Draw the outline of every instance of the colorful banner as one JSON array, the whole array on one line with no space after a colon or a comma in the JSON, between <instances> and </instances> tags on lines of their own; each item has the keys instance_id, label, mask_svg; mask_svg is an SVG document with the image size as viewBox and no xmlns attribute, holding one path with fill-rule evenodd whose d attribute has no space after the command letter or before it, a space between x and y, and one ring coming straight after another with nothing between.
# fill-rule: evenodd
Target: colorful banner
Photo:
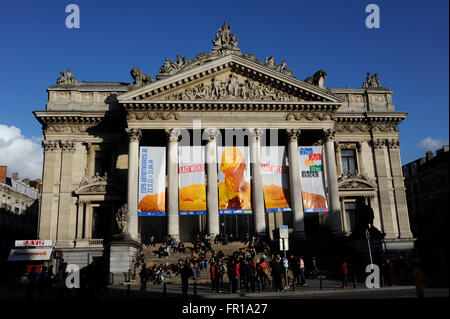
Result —
<instances>
[{"instance_id":1,"label":"colorful banner","mask_svg":"<svg viewBox=\"0 0 450 319\"><path fill-rule=\"evenodd\" d=\"M261 147L261 168L264 192L264 198L267 213L276 212L284 212L291 211L290 200L288 173L286 163L287 154L286 147Z\"/></svg>"},{"instance_id":2,"label":"colorful banner","mask_svg":"<svg viewBox=\"0 0 450 319\"><path fill-rule=\"evenodd\" d=\"M320 212L328 212L323 171L322 150L322 146L299 147L300 155L300 162L301 180L303 203L305 213Z\"/></svg>"},{"instance_id":3,"label":"colorful banner","mask_svg":"<svg viewBox=\"0 0 450 319\"><path fill-rule=\"evenodd\" d=\"M205 148L202 146L179 146L179 212L180 216L195 215L206 215L206 193L205 170Z\"/></svg>"},{"instance_id":4,"label":"colorful banner","mask_svg":"<svg viewBox=\"0 0 450 319\"><path fill-rule=\"evenodd\" d=\"M219 214L223 215L246 214L252 214L251 199L250 174L250 156L248 147L234 147L219 147L217 148L219 179Z\"/></svg>"},{"instance_id":5,"label":"colorful banner","mask_svg":"<svg viewBox=\"0 0 450 319\"><path fill-rule=\"evenodd\" d=\"M140 147L139 193L138 216L165 216L165 191L166 147Z\"/></svg>"}]
</instances>

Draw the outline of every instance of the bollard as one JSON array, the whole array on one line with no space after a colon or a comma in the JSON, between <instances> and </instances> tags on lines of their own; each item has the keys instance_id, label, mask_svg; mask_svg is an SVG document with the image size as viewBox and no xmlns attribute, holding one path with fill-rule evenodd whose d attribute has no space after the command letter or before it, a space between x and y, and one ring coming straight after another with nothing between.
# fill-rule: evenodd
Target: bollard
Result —
<instances>
[{"instance_id":1,"label":"bollard","mask_svg":"<svg viewBox=\"0 0 450 319\"><path fill-rule=\"evenodd\" d=\"M127 284L126 299L129 299L130 297L130 284Z\"/></svg>"},{"instance_id":2,"label":"bollard","mask_svg":"<svg viewBox=\"0 0 450 319\"><path fill-rule=\"evenodd\" d=\"M231 294L231 283L229 280L228 289L228 293Z\"/></svg>"},{"instance_id":3,"label":"bollard","mask_svg":"<svg viewBox=\"0 0 450 319\"><path fill-rule=\"evenodd\" d=\"M324 288L323 287L323 280L321 275L319 279L320 281L320 289Z\"/></svg>"},{"instance_id":4,"label":"bollard","mask_svg":"<svg viewBox=\"0 0 450 319\"><path fill-rule=\"evenodd\" d=\"M194 283L194 296L197 296L197 284L195 280Z\"/></svg>"},{"instance_id":5,"label":"bollard","mask_svg":"<svg viewBox=\"0 0 450 319\"><path fill-rule=\"evenodd\" d=\"M354 288L357 288L356 283L356 275L354 275L354 281L353 279L354 284Z\"/></svg>"},{"instance_id":6,"label":"bollard","mask_svg":"<svg viewBox=\"0 0 450 319\"><path fill-rule=\"evenodd\" d=\"M166 283L163 283L163 298L166 298L167 294L167 290Z\"/></svg>"},{"instance_id":7,"label":"bollard","mask_svg":"<svg viewBox=\"0 0 450 319\"><path fill-rule=\"evenodd\" d=\"M296 289L295 278L293 278L292 283L292 290L295 291Z\"/></svg>"},{"instance_id":8,"label":"bollard","mask_svg":"<svg viewBox=\"0 0 450 319\"><path fill-rule=\"evenodd\" d=\"M257 281L258 289L259 294L261 291L261 281L259 280Z\"/></svg>"}]
</instances>

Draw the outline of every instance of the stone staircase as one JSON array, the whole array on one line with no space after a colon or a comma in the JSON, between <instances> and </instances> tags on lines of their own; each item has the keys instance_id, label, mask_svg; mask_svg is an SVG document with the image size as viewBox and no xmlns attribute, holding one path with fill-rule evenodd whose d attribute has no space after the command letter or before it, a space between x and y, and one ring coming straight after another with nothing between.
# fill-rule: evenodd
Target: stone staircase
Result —
<instances>
[{"instance_id":1,"label":"stone staircase","mask_svg":"<svg viewBox=\"0 0 450 319\"><path fill-rule=\"evenodd\" d=\"M151 267L155 264L159 266L161 263L163 266L167 263L174 265L178 264L179 260L184 260L187 258L191 258L191 248L194 246L190 243L185 243L186 253L176 253L171 250L169 257L158 258L157 251L160 245L158 244L154 247L144 246L142 252L145 256L147 268ZM222 251L226 257L232 255L234 252L246 247L243 242L238 241L224 245L211 243L211 245L213 250ZM209 269L203 269L201 275L197 280L198 283L210 283L210 278ZM181 283L181 277L175 275L171 278L166 278L165 283ZM136 268L136 278L127 283L135 285L139 285L139 270ZM261 253L255 257L256 261L263 257ZM211 256L212 252L208 252L206 255L208 261ZM227 281L228 277L224 275L224 280Z\"/></svg>"}]
</instances>

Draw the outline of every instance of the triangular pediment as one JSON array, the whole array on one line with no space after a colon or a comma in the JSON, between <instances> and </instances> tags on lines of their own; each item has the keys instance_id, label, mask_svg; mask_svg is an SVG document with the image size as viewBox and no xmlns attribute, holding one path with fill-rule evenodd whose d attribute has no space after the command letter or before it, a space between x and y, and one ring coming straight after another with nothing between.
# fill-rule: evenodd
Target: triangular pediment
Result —
<instances>
[{"instance_id":1,"label":"triangular pediment","mask_svg":"<svg viewBox=\"0 0 450 319\"><path fill-rule=\"evenodd\" d=\"M134 87L127 93L118 96L119 103L149 103L156 102L165 103L172 101L180 103L196 101L207 101L211 103L228 101L257 102L267 103L280 102L324 104L331 104L337 107L341 104L342 99L330 93L327 89L308 84L295 78L268 68L242 56L230 54L229 55L213 60L140 87Z\"/></svg>"}]
</instances>

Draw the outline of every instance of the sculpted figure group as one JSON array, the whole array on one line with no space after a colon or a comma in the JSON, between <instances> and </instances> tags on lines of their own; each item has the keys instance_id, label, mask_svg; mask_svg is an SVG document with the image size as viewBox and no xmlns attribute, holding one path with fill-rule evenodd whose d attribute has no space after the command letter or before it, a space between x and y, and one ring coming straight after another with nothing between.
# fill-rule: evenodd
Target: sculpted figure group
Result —
<instances>
[{"instance_id":1,"label":"sculpted figure group","mask_svg":"<svg viewBox=\"0 0 450 319\"><path fill-rule=\"evenodd\" d=\"M366 80L365 81L362 86L363 88L376 87L381 87L381 84L378 78L378 74L371 75L370 72L367 72Z\"/></svg>"},{"instance_id":2,"label":"sculpted figure group","mask_svg":"<svg viewBox=\"0 0 450 319\"><path fill-rule=\"evenodd\" d=\"M214 100L224 98L235 98L249 100L247 99L284 101L289 101L294 99L294 97L284 92L279 91L270 86L248 79L241 82L235 74L231 73L227 80L220 80L214 77L211 78L211 84L200 83L192 88L188 88L181 92L176 93L168 97L169 99L184 100L207 99Z\"/></svg>"},{"instance_id":3,"label":"sculpted figure group","mask_svg":"<svg viewBox=\"0 0 450 319\"><path fill-rule=\"evenodd\" d=\"M78 84L78 80L73 76L71 68L70 69L69 67L67 72L63 70L64 71L60 71L60 73L61 77L58 78L56 83L59 85L63 85Z\"/></svg>"}]
</instances>

